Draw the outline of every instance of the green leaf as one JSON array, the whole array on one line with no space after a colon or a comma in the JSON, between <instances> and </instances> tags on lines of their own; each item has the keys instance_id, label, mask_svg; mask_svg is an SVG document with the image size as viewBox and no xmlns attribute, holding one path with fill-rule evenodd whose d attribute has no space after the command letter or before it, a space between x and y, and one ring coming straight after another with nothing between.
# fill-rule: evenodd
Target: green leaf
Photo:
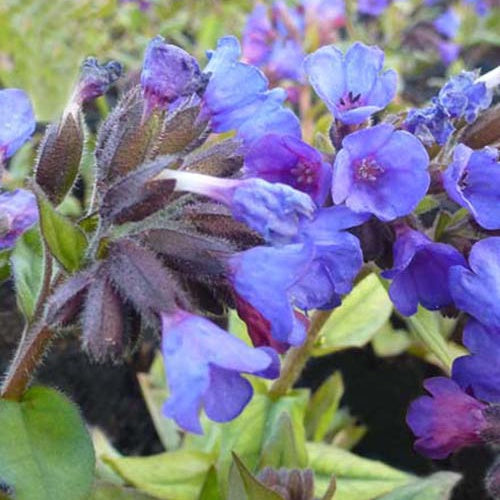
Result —
<instances>
[{"instance_id":1,"label":"green leaf","mask_svg":"<svg viewBox=\"0 0 500 500\"><path fill-rule=\"evenodd\" d=\"M41 387L33 387L27 391L20 402L0 400L0 479L15 490L15 498L25 500L87 500L91 490L95 463L92 443L77 408L63 395L52 389Z\"/></svg>"},{"instance_id":2,"label":"green leaf","mask_svg":"<svg viewBox=\"0 0 500 500\"><path fill-rule=\"evenodd\" d=\"M143 491L160 499L171 500L192 500L197 497L203 485L207 473L214 460L211 455L196 451L178 450L173 452L163 453L147 457L115 457L107 456L103 458L126 482Z\"/></svg>"},{"instance_id":3,"label":"green leaf","mask_svg":"<svg viewBox=\"0 0 500 500\"><path fill-rule=\"evenodd\" d=\"M415 210L415 214L420 215L428 212L438 207L439 207L439 203L436 199L431 196L425 196L420 202Z\"/></svg>"},{"instance_id":4,"label":"green leaf","mask_svg":"<svg viewBox=\"0 0 500 500\"><path fill-rule=\"evenodd\" d=\"M402 353L411 345L412 341L407 331L403 329L394 329L389 320L375 335L372 340L372 344L375 354L381 357L396 356Z\"/></svg>"},{"instance_id":5,"label":"green leaf","mask_svg":"<svg viewBox=\"0 0 500 500\"><path fill-rule=\"evenodd\" d=\"M229 490L228 500L284 500L278 493L274 492L264 485L255 477L251 473L245 466L241 460L233 452L233 460L242 482L245 495L244 498L240 493L239 487L237 496L234 489Z\"/></svg>"},{"instance_id":6,"label":"green leaf","mask_svg":"<svg viewBox=\"0 0 500 500\"><path fill-rule=\"evenodd\" d=\"M407 485L397 488L390 493L379 498L379 500L447 500L451 497L451 493L454 487L461 478L461 475L454 472L446 472L442 471L431 475L431 476L413 481Z\"/></svg>"},{"instance_id":7,"label":"green leaf","mask_svg":"<svg viewBox=\"0 0 500 500\"><path fill-rule=\"evenodd\" d=\"M313 355L320 356L338 350L350 347L361 347L371 340L380 327L385 323L391 314L393 307L386 290L375 274L370 274L359 283L355 287L344 299L342 305L334 310L320 332L321 343L313 350Z\"/></svg>"},{"instance_id":8,"label":"green leaf","mask_svg":"<svg viewBox=\"0 0 500 500\"><path fill-rule=\"evenodd\" d=\"M10 258L11 252L9 251L3 251L1 252L0 253L0 283L9 278L11 270L10 267Z\"/></svg>"},{"instance_id":9,"label":"green leaf","mask_svg":"<svg viewBox=\"0 0 500 500\"><path fill-rule=\"evenodd\" d=\"M162 408L164 403L168 397L168 390L165 381L162 356L159 352L156 356L151 368L150 373L146 374L142 373L137 374L138 379L142 394L156 430L161 441L166 450L172 451L178 448L181 442L181 436L178 427L173 420L165 417L162 412Z\"/></svg>"},{"instance_id":10,"label":"green leaf","mask_svg":"<svg viewBox=\"0 0 500 500\"><path fill-rule=\"evenodd\" d=\"M41 285L43 273L43 251L39 233L37 228L33 228L22 235L17 241L14 249L11 255L11 264L14 278L18 304L20 308L28 319L32 318Z\"/></svg>"},{"instance_id":11,"label":"green leaf","mask_svg":"<svg viewBox=\"0 0 500 500\"><path fill-rule=\"evenodd\" d=\"M98 482L95 487L89 500L155 500L151 496L128 487L118 486L117 485L103 482Z\"/></svg>"},{"instance_id":12,"label":"green leaf","mask_svg":"<svg viewBox=\"0 0 500 500\"><path fill-rule=\"evenodd\" d=\"M440 331L440 317L439 313L429 311L419 306L417 313L412 316L405 318L410 330L417 338L421 342L437 357L442 364L444 369L449 371L453 360L447 344Z\"/></svg>"},{"instance_id":13,"label":"green leaf","mask_svg":"<svg viewBox=\"0 0 500 500\"><path fill-rule=\"evenodd\" d=\"M371 500L380 496L408 483L413 477L403 472L393 468L381 462L360 457L345 450L322 443L306 443L309 456L309 466L315 471L315 486L316 496L322 496L327 488L332 475L336 476L337 488L334 500Z\"/></svg>"},{"instance_id":14,"label":"green leaf","mask_svg":"<svg viewBox=\"0 0 500 500\"><path fill-rule=\"evenodd\" d=\"M44 195L40 191L37 195L40 217L41 232L49 248L51 253L64 268L69 272L73 272L79 269L85 254L87 242L84 232L77 226L72 223L69 219L57 212Z\"/></svg>"},{"instance_id":15,"label":"green leaf","mask_svg":"<svg viewBox=\"0 0 500 500\"><path fill-rule=\"evenodd\" d=\"M207 474L203 485L200 493L197 500L212 500L220 497L219 489L218 484L217 473L215 467L211 466Z\"/></svg>"},{"instance_id":16,"label":"green leaf","mask_svg":"<svg viewBox=\"0 0 500 500\"><path fill-rule=\"evenodd\" d=\"M221 488L224 493L227 489L228 474L231 464L230 454L233 450L247 465L253 472L259 467L267 465L266 460L271 460L274 466L284 465L298 467L304 467L307 463L307 453L305 443L304 415L308 400L309 390L295 390L287 395L274 400L268 397L266 393L256 392L252 400L239 417L232 421L224 424L215 424L204 418L204 426L205 434L201 436L190 435L186 436L185 445L188 449L196 449L215 453L219 456L216 465ZM279 436L283 436L280 426L283 422L283 412L287 415L287 441L280 444ZM295 453L289 457L284 457L283 448L289 447L292 441ZM271 446L273 453L263 456L263 452L267 446Z\"/></svg>"},{"instance_id":17,"label":"green leaf","mask_svg":"<svg viewBox=\"0 0 500 500\"><path fill-rule=\"evenodd\" d=\"M327 378L310 399L305 418L305 424L307 436L314 441L322 441L328 432L332 423L334 416L337 411L341 398L344 392L344 386L341 373L337 372Z\"/></svg>"}]
</instances>

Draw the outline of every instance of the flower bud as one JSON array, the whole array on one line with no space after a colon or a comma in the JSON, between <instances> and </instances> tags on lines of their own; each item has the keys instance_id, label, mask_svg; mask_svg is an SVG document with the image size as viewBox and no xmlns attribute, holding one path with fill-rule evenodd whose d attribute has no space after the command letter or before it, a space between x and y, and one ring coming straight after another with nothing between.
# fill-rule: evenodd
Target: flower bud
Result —
<instances>
[{"instance_id":1,"label":"flower bud","mask_svg":"<svg viewBox=\"0 0 500 500\"><path fill-rule=\"evenodd\" d=\"M312 469L298 470L300 469L289 469L281 468L278 470L268 467L266 467L259 473L258 478L261 482L272 490L281 495L284 500L314 500L314 477Z\"/></svg>"}]
</instances>

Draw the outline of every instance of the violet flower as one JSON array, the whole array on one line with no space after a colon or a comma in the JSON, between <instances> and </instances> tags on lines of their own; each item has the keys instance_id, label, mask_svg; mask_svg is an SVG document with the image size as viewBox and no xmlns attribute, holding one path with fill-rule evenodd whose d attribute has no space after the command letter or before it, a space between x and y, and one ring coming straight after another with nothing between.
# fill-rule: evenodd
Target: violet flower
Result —
<instances>
[{"instance_id":1,"label":"violet flower","mask_svg":"<svg viewBox=\"0 0 500 500\"><path fill-rule=\"evenodd\" d=\"M469 256L469 268L462 266L455 266L450 269L450 289L455 303L458 308L466 312L488 327L500 330L500 237L489 237L474 244Z\"/></svg>"},{"instance_id":2,"label":"violet flower","mask_svg":"<svg viewBox=\"0 0 500 500\"><path fill-rule=\"evenodd\" d=\"M387 9L391 2L391 0L358 0L358 11L359 13L376 17L380 16L383 12Z\"/></svg>"},{"instance_id":3,"label":"violet flower","mask_svg":"<svg viewBox=\"0 0 500 500\"><path fill-rule=\"evenodd\" d=\"M17 190L0 194L0 250L12 247L19 236L37 222L38 218L38 210L35 196L29 191L22 189Z\"/></svg>"},{"instance_id":4,"label":"violet flower","mask_svg":"<svg viewBox=\"0 0 500 500\"><path fill-rule=\"evenodd\" d=\"M469 210L479 225L486 229L493 230L500 229L500 163L498 159L498 150L488 147L481 150L474 151L462 143L455 147L452 162L442 174L443 184L448 194L455 202Z\"/></svg>"},{"instance_id":5,"label":"violet flower","mask_svg":"<svg viewBox=\"0 0 500 500\"><path fill-rule=\"evenodd\" d=\"M312 217L316 209L314 202L308 195L287 185L278 183L270 183L262 179L252 178L242 180L217 178L206 175L176 170L164 170L156 179L176 179L176 191L186 191L210 197L228 206L236 220L246 223L250 227L264 236L267 241L274 242L289 242L298 233L302 220Z\"/></svg>"},{"instance_id":6,"label":"violet flower","mask_svg":"<svg viewBox=\"0 0 500 500\"><path fill-rule=\"evenodd\" d=\"M336 119L347 124L359 124L375 113L383 109L395 97L397 82L397 73L393 70L382 71L384 59L384 52L375 46L367 46L357 41L347 51L345 55L334 46L323 47L305 58L304 68L315 91L324 102Z\"/></svg>"},{"instance_id":7,"label":"violet flower","mask_svg":"<svg viewBox=\"0 0 500 500\"><path fill-rule=\"evenodd\" d=\"M488 406L464 393L453 380L443 377L435 377L426 380L423 385L432 396L423 396L413 401L409 408L406 421L417 438L414 446L417 451L433 459L444 459L453 452L465 446L476 444L482 442L480 434L487 426L487 422L483 412Z\"/></svg>"},{"instance_id":8,"label":"violet flower","mask_svg":"<svg viewBox=\"0 0 500 500\"><path fill-rule=\"evenodd\" d=\"M444 36L449 39L455 38L461 25L460 18L457 14L453 9L449 8L445 12L441 14L433 21L433 25L439 34Z\"/></svg>"},{"instance_id":9,"label":"violet flower","mask_svg":"<svg viewBox=\"0 0 500 500\"><path fill-rule=\"evenodd\" d=\"M242 50L243 60L248 63L253 65L260 66L264 64L268 61L271 51L271 44L276 37L276 33L271 23L268 13L268 6L258 3L248 17L243 31L242 40Z\"/></svg>"},{"instance_id":10,"label":"violet flower","mask_svg":"<svg viewBox=\"0 0 500 500\"><path fill-rule=\"evenodd\" d=\"M421 142L408 132L395 130L390 124L381 124L349 134L344 138L341 149L335 158L332 186L333 201L337 204L344 203L354 212L370 212L383 221L389 221L408 214L415 208L427 191L431 179L427 171L429 157Z\"/></svg>"},{"instance_id":11,"label":"violet flower","mask_svg":"<svg viewBox=\"0 0 500 500\"><path fill-rule=\"evenodd\" d=\"M206 80L201 71L195 58L179 47L165 43L164 38L158 35L149 42L144 55L144 60L141 75L141 83L146 103L145 115L149 115L155 108L164 109L179 98L188 96L202 89Z\"/></svg>"},{"instance_id":12,"label":"violet flower","mask_svg":"<svg viewBox=\"0 0 500 500\"><path fill-rule=\"evenodd\" d=\"M170 395L163 408L164 415L173 418L180 427L194 433L203 433L199 415L202 406L208 418L217 422L227 422L238 416L252 397L253 390L249 381L242 377L241 372L268 378L276 378L279 374L279 359L272 349L266 348L255 349L248 346L241 340L231 335L206 319L178 309L172 314L162 313L162 347Z\"/></svg>"},{"instance_id":13,"label":"violet flower","mask_svg":"<svg viewBox=\"0 0 500 500\"><path fill-rule=\"evenodd\" d=\"M441 243L436 243L423 234L406 226L400 225L396 227L397 238L393 246L394 258L393 268L382 273L383 278L393 279L389 289L389 294L400 313L410 316L416 313L419 303L424 307L430 310L435 310L451 305L453 301L449 287L449 270L451 266L460 265L466 266L466 260L454 247Z\"/></svg>"},{"instance_id":14,"label":"violet flower","mask_svg":"<svg viewBox=\"0 0 500 500\"><path fill-rule=\"evenodd\" d=\"M2 158L6 159L12 156L31 136L35 129L36 123L32 106L28 96L23 90L17 89L4 89L0 91L0 165Z\"/></svg>"},{"instance_id":15,"label":"violet flower","mask_svg":"<svg viewBox=\"0 0 500 500\"><path fill-rule=\"evenodd\" d=\"M286 184L311 196L318 206L322 205L328 193L331 182L331 166L323 158L319 151L293 136L273 134L268 134L255 142L245 155L244 172L249 177L258 177L270 182Z\"/></svg>"},{"instance_id":16,"label":"violet flower","mask_svg":"<svg viewBox=\"0 0 500 500\"><path fill-rule=\"evenodd\" d=\"M430 146L435 142L440 145L444 145L455 129L450 119L444 111L434 103L421 109L410 109L405 120L405 126L407 130L420 139L423 144Z\"/></svg>"},{"instance_id":17,"label":"violet flower","mask_svg":"<svg viewBox=\"0 0 500 500\"><path fill-rule=\"evenodd\" d=\"M302 0L301 4L304 10L306 22L308 29L313 29L319 38L320 46L332 42L332 33L339 28L344 26L346 14L345 9L345 4L344 0Z\"/></svg>"},{"instance_id":18,"label":"violet flower","mask_svg":"<svg viewBox=\"0 0 500 500\"><path fill-rule=\"evenodd\" d=\"M464 391L472 394L477 398L490 403L500 403L500 330L489 328L470 318L463 332L463 343L470 351L470 355L462 356L454 360L452 368L452 377Z\"/></svg>"}]
</instances>

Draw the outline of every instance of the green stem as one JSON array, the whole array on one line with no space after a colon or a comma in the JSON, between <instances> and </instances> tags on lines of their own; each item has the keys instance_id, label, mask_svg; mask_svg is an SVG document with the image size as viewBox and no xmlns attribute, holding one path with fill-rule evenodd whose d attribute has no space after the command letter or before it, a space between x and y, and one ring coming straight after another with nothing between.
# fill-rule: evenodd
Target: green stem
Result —
<instances>
[{"instance_id":1,"label":"green stem","mask_svg":"<svg viewBox=\"0 0 500 500\"><path fill-rule=\"evenodd\" d=\"M278 398L286 394L293 386L298 379L310 356L315 343L322 328L333 311L316 311L313 315L306 339L302 346L291 348L285 357L280 377L273 383L268 394L273 398Z\"/></svg>"}]
</instances>

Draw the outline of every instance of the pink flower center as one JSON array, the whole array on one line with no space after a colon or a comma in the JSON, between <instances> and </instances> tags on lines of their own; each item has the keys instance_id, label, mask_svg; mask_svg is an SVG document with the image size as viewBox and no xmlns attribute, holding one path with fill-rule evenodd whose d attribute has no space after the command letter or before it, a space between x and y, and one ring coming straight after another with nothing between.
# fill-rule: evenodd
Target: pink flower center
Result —
<instances>
[{"instance_id":1,"label":"pink flower center","mask_svg":"<svg viewBox=\"0 0 500 500\"><path fill-rule=\"evenodd\" d=\"M372 182L377 180L385 171L383 167L377 163L375 159L368 157L357 161L354 165L356 178L361 181L368 181Z\"/></svg>"},{"instance_id":2,"label":"pink flower center","mask_svg":"<svg viewBox=\"0 0 500 500\"><path fill-rule=\"evenodd\" d=\"M291 170L291 174L294 176L298 186L302 186L306 187L315 184L316 178L315 176L316 172L316 165L309 162L303 160L299 160L295 166Z\"/></svg>"}]
</instances>

